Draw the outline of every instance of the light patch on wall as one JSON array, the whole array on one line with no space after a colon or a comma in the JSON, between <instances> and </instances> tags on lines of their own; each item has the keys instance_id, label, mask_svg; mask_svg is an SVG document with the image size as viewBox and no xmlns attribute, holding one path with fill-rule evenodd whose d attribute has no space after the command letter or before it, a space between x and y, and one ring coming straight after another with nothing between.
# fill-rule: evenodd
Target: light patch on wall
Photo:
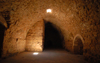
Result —
<instances>
[{"instance_id":1,"label":"light patch on wall","mask_svg":"<svg viewBox=\"0 0 100 63\"><path fill-rule=\"evenodd\" d=\"M33 55L38 55L39 53L38 52L34 52Z\"/></svg>"},{"instance_id":2,"label":"light patch on wall","mask_svg":"<svg viewBox=\"0 0 100 63\"><path fill-rule=\"evenodd\" d=\"M46 12L48 13L52 13L52 9L47 9Z\"/></svg>"}]
</instances>

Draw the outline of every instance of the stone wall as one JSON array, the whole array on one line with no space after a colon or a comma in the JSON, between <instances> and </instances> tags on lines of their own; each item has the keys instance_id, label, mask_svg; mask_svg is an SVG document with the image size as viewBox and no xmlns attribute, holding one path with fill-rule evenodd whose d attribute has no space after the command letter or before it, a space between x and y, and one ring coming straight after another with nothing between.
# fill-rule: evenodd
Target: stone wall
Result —
<instances>
[{"instance_id":1,"label":"stone wall","mask_svg":"<svg viewBox=\"0 0 100 63\"><path fill-rule=\"evenodd\" d=\"M0 13L0 24L4 25L7 29L7 24L5 20Z\"/></svg>"},{"instance_id":2,"label":"stone wall","mask_svg":"<svg viewBox=\"0 0 100 63\"><path fill-rule=\"evenodd\" d=\"M7 15L11 18L8 20L4 19L9 23L7 24L10 24L8 29L5 32L4 40L3 44L3 55L6 56L13 53L25 51L24 47L24 45L22 49L21 47L21 51L18 51L16 44L17 45L18 45L16 41L18 39L24 40L23 41L19 43L25 43L25 39L29 29L38 21L44 19L54 24L62 33L64 37L65 45L64 43L65 49L66 49L73 52L73 45L74 39L78 33L81 37L82 37L84 42L83 46L83 56L84 56L86 60L91 61L97 63L95 62L100 62L100 29L99 31L100 27L100 0L23 0L25 1L21 0L0 0L0 10L1 14L3 12L9 11L9 15ZM46 14L46 9L47 9L50 8L52 9L52 13L48 14L47 12Z\"/></svg>"},{"instance_id":3,"label":"stone wall","mask_svg":"<svg viewBox=\"0 0 100 63\"><path fill-rule=\"evenodd\" d=\"M43 20L41 21L39 21L34 24L29 30L26 37L26 51L42 51L43 49L43 42L44 34L43 36L44 32L44 28L43 30L44 26L44 24Z\"/></svg>"}]
</instances>

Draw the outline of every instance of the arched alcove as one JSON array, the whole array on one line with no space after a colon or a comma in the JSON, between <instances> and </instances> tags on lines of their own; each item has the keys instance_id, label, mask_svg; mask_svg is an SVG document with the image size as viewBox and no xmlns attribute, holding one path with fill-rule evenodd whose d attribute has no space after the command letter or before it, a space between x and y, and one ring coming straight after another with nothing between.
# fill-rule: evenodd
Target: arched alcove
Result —
<instances>
[{"instance_id":1,"label":"arched alcove","mask_svg":"<svg viewBox=\"0 0 100 63\"><path fill-rule=\"evenodd\" d=\"M4 36L5 26L0 23L0 56L1 58L3 47L3 42Z\"/></svg>"},{"instance_id":2,"label":"arched alcove","mask_svg":"<svg viewBox=\"0 0 100 63\"><path fill-rule=\"evenodd\" d=\"M57 29L55 25L50 22L45 22L45 31L44 35L45 33L44 42L44 49L54 49L58 48L56 49L61 48L59 49L63 48L63 44L64 40L63 42L63 36L61 32L59 32L61 31Z\"/></svg>"},{"instance_id":3,"label":"arched alcove","mask_svg":"<svg viewBox=\"0 0 100 63\"><path fill-rule=\"evenodd\" d=\"M74 39L73 46L73 50L75 54L79 54L82 55L83 53L83 41L82 37L81 37L77 35Z\"/></svg>"}]
</instances>

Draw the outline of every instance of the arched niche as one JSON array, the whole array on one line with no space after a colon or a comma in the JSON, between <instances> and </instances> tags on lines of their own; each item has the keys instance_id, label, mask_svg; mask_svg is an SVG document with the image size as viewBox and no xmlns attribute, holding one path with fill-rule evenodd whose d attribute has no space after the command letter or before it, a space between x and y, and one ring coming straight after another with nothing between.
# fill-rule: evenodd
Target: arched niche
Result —
<instances>
[{"instance_id":1,"label":"arched niche","mask_svg":"<svg viewBox=\"0 0 100 63\"><path fill-rule=\"evenodd\" d=\"M73 52L76 54L78 54L82 55L83 53L83 47L84 43L83 39L81 35L77 34L74 38L73 45Z\"/></svg>"}]
</instances>

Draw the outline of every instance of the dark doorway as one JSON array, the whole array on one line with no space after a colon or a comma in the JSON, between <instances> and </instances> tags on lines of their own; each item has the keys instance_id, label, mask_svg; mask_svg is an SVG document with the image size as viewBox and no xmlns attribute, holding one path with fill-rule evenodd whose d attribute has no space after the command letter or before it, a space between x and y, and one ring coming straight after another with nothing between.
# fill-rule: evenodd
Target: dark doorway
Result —
<instances>
[{"instance_id":1,"label":"dark doorway","mask_svg":"<svg viewBox=\"0 0 100 63\"><path fill-rule=\"evenodd\" d=\"M76 37L75 41L74 42L74 52L75 54L79 54L82 55L83 53L83 44L81 39L79 38L81 37Z\"/></svg>"},{"instance_id":2,"label":"dark doorway","mask_svg":"<svg viewBox=\"0 0 100 63\"><path fill-rule=\"evenodd\" d=\"M5 27L0 23L0 58L1 58L3 46L3 42L4 36Z\"/></svg>"},{"instance_id":3,"label":"dark doorway","mask_svg":"<svg viewBox=\"0 0 100 63\"><path fill-rule=\"evenodd\" d=\"M44 40L45 38L44 43L44 49L59 49L60 47L60 49L64 47L62 47L63 45L62 46L63 42L63 38L60 32L54 27L52 23L48 22L46 23L45 24L45 35Z\"/></svg>"}]
</instances>

